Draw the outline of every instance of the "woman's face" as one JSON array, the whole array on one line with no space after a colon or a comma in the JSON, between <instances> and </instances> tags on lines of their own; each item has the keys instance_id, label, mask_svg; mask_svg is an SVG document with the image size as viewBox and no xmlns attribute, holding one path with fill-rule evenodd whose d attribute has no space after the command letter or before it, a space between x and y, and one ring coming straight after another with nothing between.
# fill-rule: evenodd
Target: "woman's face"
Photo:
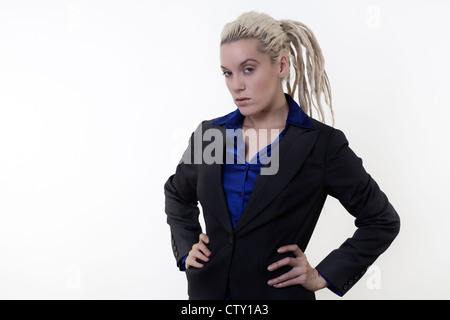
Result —
<instances>
[{"instance_id":1,"label":"woman's face","mask_svg":"<svg viewBox=\"0 0 450 320\"><path fill-rule=\"evenodd\" d=\"M273 63L268 55L258 50L259 40L255 39L244 39L221 45L220 53L221 67L225 77L227 86L235 102L241 113L245 116L253 115L268 109L279 103L280 95L284 99L282 84L282 80L287 73L289 68L289 62L285 56L277 63Z\"/></svg>"}]
</instances>

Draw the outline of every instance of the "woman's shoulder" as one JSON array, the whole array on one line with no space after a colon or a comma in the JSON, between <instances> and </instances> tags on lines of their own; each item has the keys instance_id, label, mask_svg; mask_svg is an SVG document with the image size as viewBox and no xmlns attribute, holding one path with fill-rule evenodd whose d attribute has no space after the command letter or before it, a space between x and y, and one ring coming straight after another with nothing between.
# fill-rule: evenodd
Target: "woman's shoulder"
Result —
<instances>
[{"instance_id":1,"label":"woman's shoulder","mask_svg":"<svg viewBox=\"0 0 450 320\"><path fill-rule=\"evenodd\" d=\"M316 129L323 131L331 132L334 130L338 130L333 127L327 124L317 120L313 118L308 116L309 119L311 123L314 127Z\"/></svg>"},{"instance_id":2,"label":"woman's shoulder","mask_svg":"<svg viewBox=\"0 0 450 320\"><path fill-rule=\"evenodd\" d=\"M342 131L332 126L317 120L311 117L309 117L309 119L315 130L318 130L321 134L322 135L327 137L331 137L332 135L342 133Z\"/></svg>"},{"instance_id":3,"label":"woman's shoulder","mask_svg":"<svg viewBox=\"0 0 450 320\"><path fill-rule=\"evenodd\" d=\"M319 131L319 138L323 143L329 147L333 148L333 146L338 145L348 145L348 141L343 131L340 129L334 127L310 117L310 120L315 129Z\"/></svg>"}]
</instances>

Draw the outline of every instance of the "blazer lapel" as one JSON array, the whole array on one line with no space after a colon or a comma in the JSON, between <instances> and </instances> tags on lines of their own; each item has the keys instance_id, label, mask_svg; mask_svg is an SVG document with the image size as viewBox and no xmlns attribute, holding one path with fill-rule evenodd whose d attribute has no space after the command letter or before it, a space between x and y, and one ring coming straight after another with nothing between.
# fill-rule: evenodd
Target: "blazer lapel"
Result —
<instances>
[{"instance_id":1,"label":"blazer lapel","mask_svg":"<svg viewBox=\"0 0 450 320\"><path fill-rule=\"evenodd\" d=\"M210 212L210 214L214 214L220 222L224 225L225 229L232 233L233 233L233 229L230 214L229 212L222 181L223 164L214 163L209 165L203 165L203 174L204 182L207 187L208 195L206 201L208 201L209 207L214 208L213 212ZM223 139L223 151L225 156L226 131L224 127L215 125L213 128L221 130L221 135Z\"/></svg>"},{"instance_id":2,"label":"blazer lapel","mask_svg":"<svg viewBox=\"0 0 450 320\"><path fill-rule=\"evenodd\" d=\"M290 126L281 140L279 144L279 168L277 173L273 175L259 175L256 181L248 202L236 227L236 233L240 230L260 213L285 187L293 177L298 170L303 164L313 147L318 137L318 130L313 130L294 126Z\"/></svg>"}]
</instances>

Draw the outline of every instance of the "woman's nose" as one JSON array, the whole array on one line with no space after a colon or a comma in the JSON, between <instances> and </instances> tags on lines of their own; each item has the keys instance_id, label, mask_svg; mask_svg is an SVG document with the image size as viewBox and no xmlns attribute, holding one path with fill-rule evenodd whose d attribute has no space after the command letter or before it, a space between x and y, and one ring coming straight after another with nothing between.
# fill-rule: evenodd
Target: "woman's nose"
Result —
<instances>
[{"instance_id":1,"label":"woman's nose","mask_svg":"<svg viewBox=\"0 0 450 320\"><path fill-rule=\"evenodd\" d=\"M238 77L234 77L232 85L233 92L234 91L238 93L239 93L245 90L246 88L245 83L241 77L237 76Z\"/></svg>"}]
</instances>

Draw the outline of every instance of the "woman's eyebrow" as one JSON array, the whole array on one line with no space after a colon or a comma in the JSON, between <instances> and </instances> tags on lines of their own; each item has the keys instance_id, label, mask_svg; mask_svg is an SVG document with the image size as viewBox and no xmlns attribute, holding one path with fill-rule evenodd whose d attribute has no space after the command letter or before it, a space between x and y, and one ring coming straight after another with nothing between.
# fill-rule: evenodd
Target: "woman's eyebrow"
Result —
<instances>
[{"instance_id":1,"label":"woman's eyebrow","mask_svg":"<svg viewBox=\"0 0 450 320\"><path fill-rule=\"evenodd\" d=\"M249 58L249 59L244 60L246 61L241 62L239 66L241 67L249 62L254 62L259 64L259 61L258 61L254 59ZM223 66L220 67L223 69L230 69Z\"/></svg>"},{"instance_id":2,"label":"woman's eyebrow","mask_svg":"<svg viewBox=\"0 0 450 320\"><path fill-rule=\"evenodd\" d=\"M253 59L249 58L251 59L248 59L244 61L239 65L242 66L246 64L251 61L254 62L259 63L257 60Z\"/></svg>"}]
</instances>

